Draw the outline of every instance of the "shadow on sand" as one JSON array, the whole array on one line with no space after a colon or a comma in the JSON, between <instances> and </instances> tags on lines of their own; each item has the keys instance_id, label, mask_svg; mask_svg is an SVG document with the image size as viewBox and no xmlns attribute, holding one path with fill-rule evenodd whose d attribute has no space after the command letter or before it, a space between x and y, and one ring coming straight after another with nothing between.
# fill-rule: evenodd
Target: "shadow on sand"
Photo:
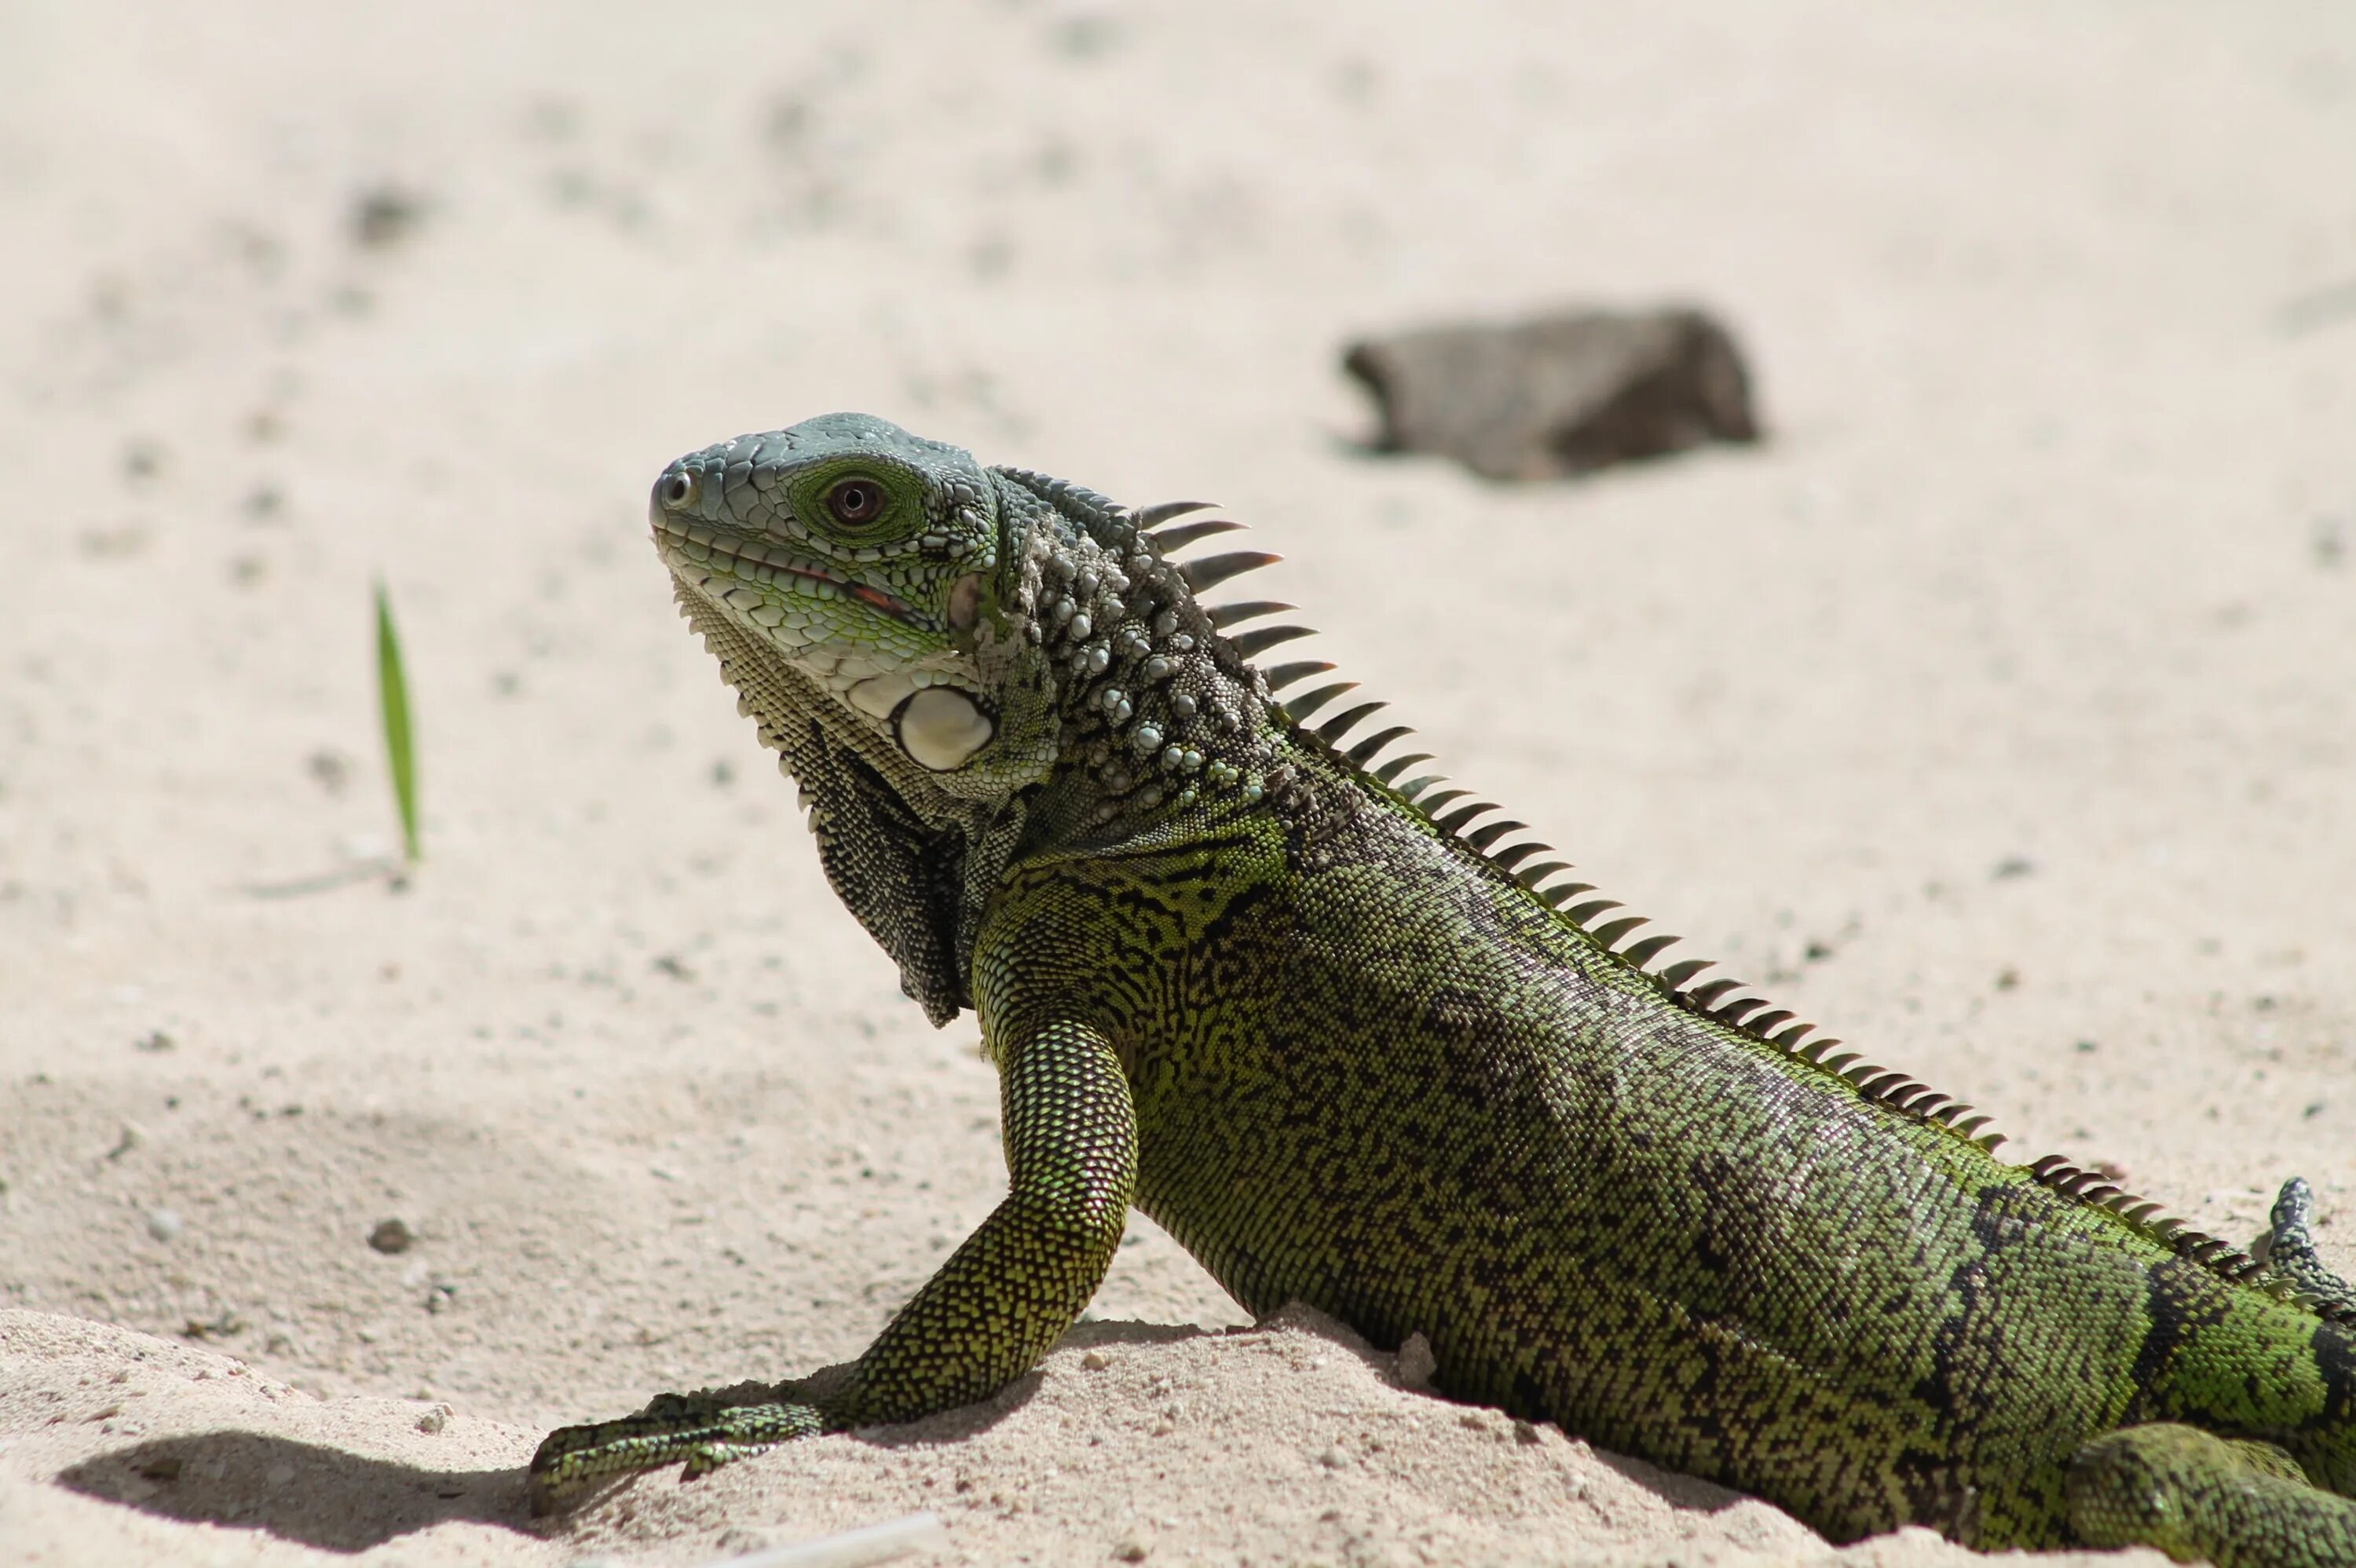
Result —
<instances>
[{"instance_id":1,"label":"shadow on sand","mask_svg":"<svg viewBox=\"0 0 2356 1568\"><path fill-rule=\"evenodd\" d=\"M435 1470L273 1434L224 1429L142 1442L89 1458L59 1472L56 1482L72 1491L168 1520L262 1531L281 1539L334 1552L359 1552L449 1520L497 1525L522 1535L541 1536L645 1477L624 1477L569 1498L554 1516L535 1521L529 1508L525 1468ZM992 1427L1033 1397L1041 1382L1034 1371L988 1401L899 1426L862 1431L855 1439L883 1448L962 1441ZM1089 1325L1086 1342L1157 1342L1198 1332L1142 1325ZM738 1389L749 1401L763 1395L756 1384ZM847 1367L827 1369L809 1382L840 1375Z\"/></svg>"},{"instance_id":2,"label":"shadow on sand","mask_svg":"<svg viewBox=\"0 0 2356 1568\"><path fill-rule=\"evenodd\" d=\"M91 1458L59 1472L57 1482L71 1490L170 1520L257 1531L326 1550L356 1552L449 1520L482 1521L530 1532L522 1469L434 1470L362 1456L312 1443L249 1431L220 1430L145 1442Z\"/></svg>"},{"instance_id":3,"label":"shadow on sand","mask_svg":"<svg viewBox=\"0 0 2356 1568\"><path fill-rule=\"evenodd\" d=\"M557 1531L616 1492L647 1482L648 1475L621 1477L568 1499L556 1514L535 1521L529 1509L525 1467L466 1470L424 1468L272 1434L226 1429L142 1442L87 1459L58 1473L58 1483L76 1492L169 1520L252 1530L331 1552L358 1552L447 1521L475 1521L536 1537ZM1036 1395L1042 1376L1033 1371L989 1400L902 1425L862 1430L854 1439L884 1449L959 1443L989 1431ZM1675 1507L1708 1512L1739 1500L1739 1493L1599 1449L1597 1458ZM1213 1336L1199 1328L1126 1322L1076 1324L1062 1342L1062 1349L1160 1345ZM1330 1339L1337 1349L1365 1360L1388 1380L1393 1360L1332 1321L1296 1307L1277 1317ZM821 1387L850 1370L846 1363L798 1381ZM754 1401L768 1391L748 1383L731 1391Z\"/></svg>"}]
</instances>

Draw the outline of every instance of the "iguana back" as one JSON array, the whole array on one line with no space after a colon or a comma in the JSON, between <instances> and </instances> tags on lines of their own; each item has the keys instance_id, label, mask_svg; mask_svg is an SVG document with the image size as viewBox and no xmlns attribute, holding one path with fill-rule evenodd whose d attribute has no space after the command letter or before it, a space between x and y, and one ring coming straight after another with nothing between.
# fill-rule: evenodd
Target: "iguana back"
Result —
<instances>
[{"instance_id":1,"label":"iguana back","mask_svg":"<svg viewBox=\"0 0 2356 1568\"><path fill-rule=\"evenodd\" d=\"M2346 1414L2356 1335L2306 1306L2233 1281L2096 1203L2056 1190L1880 1088L1879 1097L1759 1036L1699 1012L1556 912L1503 869L1312 743L1288 757L1320 831L1285 832L1281 814L1229 813L1118 845L1019 858L982 934L984 1022L1021 1014L1044 982L1058 1006L1100 1021L1126 1068L1141 1128L1137 1200L1256 1315L1300 1297L1388 1348L1426 1333L1444 1389L1774 1499L1838 1540L1921 1522L1990 1548L2067 1540L2063 1473L2084 1442L2124 1424L2173 1419L2275 1438L2322 1476L2356 1476L2356 1430ZM2268 1343L2310 1354L2254 1358Z\"/></svg>"}]
</instances>

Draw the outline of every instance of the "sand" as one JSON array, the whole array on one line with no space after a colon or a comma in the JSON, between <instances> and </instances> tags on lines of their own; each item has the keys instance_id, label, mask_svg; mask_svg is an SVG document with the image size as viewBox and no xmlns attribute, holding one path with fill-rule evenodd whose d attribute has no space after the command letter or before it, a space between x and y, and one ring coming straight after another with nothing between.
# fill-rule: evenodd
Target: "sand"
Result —
<instances>
[{"instance_id":1,"label":"sand","mask_svg":"<svg viewBox=\"0 0 2356 1568\"><path fill-rule=\"evenodd\" d=\"M1854 1043L1997 1114L2020 1152L2104 1162L2205 1228L2246 1240L2285 1175L2316 1182L2331 1262L2356 1258L2356 13L2297 5L1592 6L865 5L855 8L58 4L0 9L0 458L11 475L0 599L0 1559L26 1563L684 1563L933 1509L963 1563L1801 1563L1833 1551L1772 1507L1414 1392L1342 1329L1295 1315L1259 1328L1141 1219L1090 1314L1035 1375L980 1409L764 1456L693 1485L649 1477L552 1523L524 1517L519 1468L548 1424L617 1414L661 1389L790 1373L851 1357L1001 1190L995 1086L969 1019L935 1033L823 884L793 804L670 603L643 532L646 486L679 451L847 406L1141 501L1207 495L1291 559L1261 578L1468 783L1566 848L1599 884ZM1337 367L1351 336L1422 320L1665 299L1711 305L1750 349L1772 439L1563 485L1501 490L1438 463L1365 456L1372 416ZM370 870L397 842L375 721L369 592L380 573L402 618L421 741L426 861L402 890ZM1846 1552L1874 1563L1963 1560L1912 1531Z\"/></svg>"}]
</instances>

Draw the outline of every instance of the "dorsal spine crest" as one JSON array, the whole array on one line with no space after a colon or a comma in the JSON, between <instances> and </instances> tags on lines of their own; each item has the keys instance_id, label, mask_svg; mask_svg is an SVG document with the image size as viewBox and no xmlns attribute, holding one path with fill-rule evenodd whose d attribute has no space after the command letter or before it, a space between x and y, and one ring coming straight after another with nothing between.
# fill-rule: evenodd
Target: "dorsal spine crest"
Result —
<instances>
[{"instance_id":1,"label":"dorsal spine crest","mask_svg":"<svg viewBox=\"0 0 2356 1568\"><path fill-rule=\"evenodd\" d=\"M1689 958L1654 973L1646 966L1679 938L1662 934L1618 945L1647 920L1627 915L1596 927L1595 917L1623 906L1608 898L1561 907L1592 884L1558 880L1573 868L1551 858L1526 866L1530 856L1554 853L1537 840L1501 841L1526 829L1519 822L1474 823L1499 809L1434 773L1398 782L1409 769L1433 760L1428 753L1400 754L1378 761L1384 750L1414 732L1398 725L1344 748L1350 731L1387 705L1363 702L1312 727L1308 720L1357 684L1339 679L1269 708L1269 720L1288 728L1298 743L1321 750L1348 772L1486 864L1613 961L1643 976L1682 1009L1738 1032L1847 1083L1860 1098L1933 1126L1991 1154L2007 1140L1988 1128L1990 1116L1907 1075L1871 1062L1761 997L1738 995L1748 987L1728 977L1688 987L1711 963ZM2356 1313L2306 1296L2289 1285L2264 1278L2265 1265L2245 1252L2164 1214L2160 1207L2051 1155L2023 1168L2030 1180L2065 1199L2104 1212L2139 1234L2232 1280L2258 1285L2284 1299L2303 1301L2329 1320L2356 1319ZM1229 635L1220 626L1292 607L1269 601L1235 606L1205 617L1205 627L1241 661L1312 632L1290 624ZM1273 690L1334 669L1331 663L1304 659L1258 673L1260 689ZM1236 552L1215 561L1250 559L1238 571L1278 560L1257 552ZM1188 524L1183 543L1228 529ZM1203 571L1204 587L1229 572Z\"/></svg>"}]
</instances>

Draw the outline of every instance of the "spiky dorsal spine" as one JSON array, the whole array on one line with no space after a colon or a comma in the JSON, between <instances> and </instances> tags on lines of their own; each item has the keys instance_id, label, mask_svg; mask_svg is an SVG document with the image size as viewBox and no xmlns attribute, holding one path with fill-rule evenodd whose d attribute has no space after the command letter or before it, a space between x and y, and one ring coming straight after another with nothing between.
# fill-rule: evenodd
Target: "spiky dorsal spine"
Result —
<instances>
[{"instance_id":1,"label":"spiky dorsal spine","mask_svg":"<svg viewBox=\"0 0 2356 1568\"><path fill-rule=\"evenodd\" d=\"M1567 880L1573 867L1551 859L1526 865L1530 857L1553 852L1536 841L1503 842L1526 827L1510 820L1472 826L1499 808L1470 798L1471 791L1449 785L1444 774L1423 774L1399 783L1410 769L1434 760L1427 753L1380 754L1414 731L1398 725L1341 749L1350 731L1385 707L1381 702L1360 702L1310 729L1308 720L1357 685L1338 680L1277 705L1276 709L1303 737L1387 792L1441 834L1457 840L1640 974L1678 937L1659 934L1619 946L1645 919L1626 915L1598 928L1594 918L1622 905L1608 898L1561 907L1593 885ZM1861 1097L1993 1152L2005 1139L1988 1128L1990 1116L1905 1074L1870 1062L1801 1021L1727 977L1690 986L1710 961L1689 958L1648 975L1674 1004L1843 1080ZM2245 1253L2163 1213L2161 1205L2124 1191L2102 1177L2049 1155L2027 1168L2032 1180L2072 1200L2102 1211L2152 1240L2222 1275L2305 1303L2327 1318L2356 1321L2356 1311L2316 1300L2288 1285L2263 1279L2263 1265ZM1313 632L1290 624L1236 634L1225 628L1294 608L1270 600L1207 607L1209 622L1244 660ZM1280 559L1263 552L1234 551L1180 567L1184 581L1199 590ZM1147 536L1168 551L1234 529L1224 521L1189 524ZM1335 668L1327 661L1298 661L1259 672L1271 693ZM1140 528L1151 528L1201 506L1183 502L1131 514Z\"/></svg>"}]
</instances>

